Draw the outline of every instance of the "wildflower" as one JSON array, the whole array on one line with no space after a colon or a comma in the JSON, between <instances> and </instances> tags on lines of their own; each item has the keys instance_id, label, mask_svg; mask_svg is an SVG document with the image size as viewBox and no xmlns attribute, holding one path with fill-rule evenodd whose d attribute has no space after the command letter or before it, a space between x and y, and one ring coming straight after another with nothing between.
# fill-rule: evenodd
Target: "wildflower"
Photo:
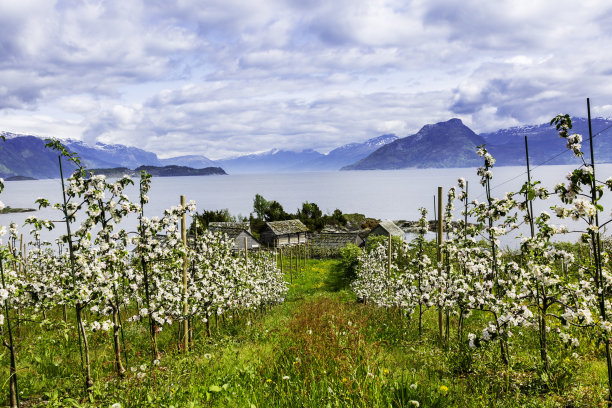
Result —
<instances>
[{"instance_id":1,"label":"wildflower","mask_svg":"<svg viewBox=\"0 0 612 408\"><path fill-rule=\"evenodd\" d=\"M383 372L385 374L389 374L389 370L388 369L384 369Z\"/></svg>"},{"instance_id":2,"label":"wildflower","mask_svg":"<svg viewBox=\"0 0 612 408\"><path fill-rule=\"evenodd\" d=\"M120 408L122 407L120 403L115 403L111 405L110 408Z\"/></svg>"},{"instance_id":3,"label":"wildflower","mask_svg":"<svg viewBox=\"0 0 612 408\"><path fill-rule=\"evenodd\" d=\"M445 394L449 391L449 388L447 386L443 385L441 386L440 387L440 391Z\"/></svg>"},{"instance_id":4,"label":"wildflower","mask_svg":"<svg viewBox=\"0 0 612 408\"><path fill-rule=\"evenodd\" d=\"M267 379L266 381L267 383L271 383L273 381L271 379Z\"/></svg>"},{"instance_id":5,"label":"wildflower","mask_svg":"<svg viewBox=\"0 0 612 408\"><path fill-rule=\"evenodd\" d=\"M409 388L413 390L416 390L418 385L417 383L414 383L410 385Z\"/></svg>"},{"instance_id":6,"label":"wildflower","mask_svg":"<svg viewBox=\"0 0 612 408\"><path fill-rule=\"evenodd\" d=\"M418 408L420 406L419 402L415 400L411 400L410 402L411 406L412 404L413 406Z\"/></svg>"},{"instance_id":7,"label":"wildflower","mask_svg":"<svg viewBox=\"0 0 612 408\"><path fill-rule=\"evenodd\" d=\"M204 358L208 359L209 361L212 357L212 355L208 353L206 353L205 355L204 353Z\"/></svg>"},{"instance_id":8,"label":"wildflower","mask_svg":"<svg viewBox=\"0 0 612 408\"><path fill-rule=\"evenodd\" d=\"M282 379L284 380L288 380L291 378L288 376L283 376Z\"/></svg>"}]
</instances>

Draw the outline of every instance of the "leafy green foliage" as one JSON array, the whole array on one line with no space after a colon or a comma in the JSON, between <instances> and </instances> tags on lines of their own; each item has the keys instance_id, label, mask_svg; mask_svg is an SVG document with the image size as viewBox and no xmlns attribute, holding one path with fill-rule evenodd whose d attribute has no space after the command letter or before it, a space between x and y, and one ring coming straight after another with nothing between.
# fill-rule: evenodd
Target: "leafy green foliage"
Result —
<instances>
[{"instance_id":1,"label":"leafy green foliage","mask_svg":"<svg viewBox=\"0 0 612 408\"><path fill-rule=\"evenodd\" d=\"M236 222L238 217L231 215L228 209L222 209L220 210L204 210L201 212L196 212L193 217L193 220L189 228L189 233L194 234L196 230L196 222L197 224L197 230L198 234L202 234L209 226L210 222Z\"/></svg>"},{"instance_id":2,"label":"leafy green foliage","mask_svg":"<svg viewBox=\"0 0 612 408\"><path fill-rule=\"evenodd\" d=\"M337 267L341 273L344 279L350 282L356 277L356 269L359 261L358 258L362 253L362 249L356 245L352 244L348 244L340 250L340 258Z\"/></svg>"},{"instance_id":3,"label":"leafy green foliage","mask_svg":"<svg viewBox=\"0 0 612 408\"><path fill-rule=\"evenodd\" d=\"M270 204L262 195L258 194L255 195L253 206L254 210L254 211L258 219L264 219L265 214L268 209Z\"/></svg>"}]
</instances>

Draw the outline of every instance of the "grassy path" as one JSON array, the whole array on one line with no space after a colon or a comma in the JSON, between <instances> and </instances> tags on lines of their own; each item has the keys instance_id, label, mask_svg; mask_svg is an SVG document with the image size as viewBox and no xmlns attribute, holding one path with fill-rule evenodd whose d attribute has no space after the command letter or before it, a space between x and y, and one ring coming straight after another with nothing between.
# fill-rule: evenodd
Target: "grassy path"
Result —
<instances>
[{"instance_id":1,"label":"grassy path","mask_svg":"<svg viewBox=\"0 0 612 408\"><path fill-rule=\"evenodd\" d=\"M435 310L425 314L425 330L422 336L396 311L389 311L358 303L337 271L333 260L309 260L305 271L294 277L286 301L265 314L237 316L213 329L213 337L207 338L203 323L195 327L195 349L186 356L177 351L165 354L157 367L152 368L145 351L132 355L127 379L119 382L112 372L112 361L97 361L96 382L93 401L78 401L68 396L81 394L78 373L72 383L54 390L48 378L38 385L52 390L44 396L46 406L109 406L118 402L123 407L440 407L588 407L603 406L601 395L605 369L598 360L557 364L560 371L555 380L544 383L533 367L537 364L537 339L527 337L517 341L515 372L501 372L496 347L473 354L460 349L442 350L437 344ZM128 335L134 340L130 350L146 350L146 332ZM173 335L166 333L167 342L161 349L172 350ZM108 339L100 339L100 347L108 347ZM108 350L98 355L109 356Z\"/></svg>"}]
</instances>

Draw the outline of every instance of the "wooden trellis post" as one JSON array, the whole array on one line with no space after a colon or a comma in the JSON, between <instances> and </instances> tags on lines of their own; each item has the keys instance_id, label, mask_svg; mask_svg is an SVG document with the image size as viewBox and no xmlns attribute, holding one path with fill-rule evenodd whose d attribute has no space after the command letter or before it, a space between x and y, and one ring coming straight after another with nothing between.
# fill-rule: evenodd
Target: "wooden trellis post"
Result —
<instances>
[{"instance_id":1,"label":"wooden trellis post","mask_svg":"<svg viewBox=\"0 0 612 408\"><path fill-rule=\"evenodd\" d=\"M247 237L244 237L244 241L245 257L246 270L247 276L249 271L248 256L247 241Z\"/></svg>"},{"instance_id":2,"label":"wooden trellis post","mask_svg":"<svg viewBox=\"0 0 612 408\"><path fill-rule=\"evenodd\" d=\"M437 219L437 260L439 276L441 277L442 273L442 252L441 248L443 241L443 230L442 226L443 212L442 198L443 192L443 188L438 186ZM442 308L438 308L438 320L440 341L442 344L443 338L443 317Z\"/></svg>"},{"instance_id":3,"label":"wooden trellis post","mask_svg":"<svg viewBox=\"0 0 612 408\"><path fill-rule=\"evenodd\" d=\"M180 203L183 208L183 213L181 219L181 236L184 249L182 278L183 288L183 294L184 298L183 303L183 313L184 317L183 324L183 340L184 352L188 352L189 344L189 326L187 317L188 313L187 282L187 265L188 261L187 256L187 238L186 225L185 202L185 195L180 195Z\"/></svg>"}]
</instances>

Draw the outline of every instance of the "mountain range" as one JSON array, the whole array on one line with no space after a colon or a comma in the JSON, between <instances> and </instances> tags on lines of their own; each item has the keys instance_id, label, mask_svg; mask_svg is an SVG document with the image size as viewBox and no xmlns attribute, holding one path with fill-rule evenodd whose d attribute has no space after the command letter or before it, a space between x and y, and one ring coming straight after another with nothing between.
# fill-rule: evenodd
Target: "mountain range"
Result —
<instances>
[{"instance_id":1,"label":"mountain range","mask_svg":"<svg viewBox=\"0 0 612 408\"><path fill-rule=\"evenodd\" d=\"M299 152L274 149L263 153L213 161L202 155L190 155L161 159L154 153L137 148L117 144L109 145L101 143L91 146L76 140L63 140L64 145L71 151L77 153L88 168L113 168L122 167L134 169L140 166L179 166L195 168L221 167L229 173L282 172L337 170L354 170L450 167L478 167L482 162L476 153L477 146L485 144L497 161L496 165L525 165L524 135L528 137L531 165L552 164L575 164L580 162L565 147L565 142L549 124L515 127L477 134L458 119L451 119L447 121L423 126L417 133L400 138L392 134L378 136L361 143L352 143L336 148L325 155L310 148ZM45 148L45 140L34 136L1 132L7 139L0 146L0 177L21 176L39 178L54 178L59 176L57 153ZM612 119L594 118L592 122L596 163L612 162ZM590 160L588 144L588 121L583 118L573 118L573 133L582 133L585 156ZM63 173L68 174L74 169L67 164Z\"/></svg>"},{"instance_id":2,"label":"mountain range","mask_svg":"<svg viewBox=\"0 0 612 408\"><path fill-rule=\"evenodd\" d=\"M274 149L260 154L252 154L229 159L217 160L218 164L230 173L269 172L323 171L330 170L337 170L369 155L381 147L398 139L395 134L385 134L360 143L350 143L337 148L325 155L314 150L308 149L298 152Z\"/></svg>"},{"instance_id":3,"label":"mountain range","mask_svg":"<svg viewBox=\"0 0 612 408\"><path fill-rule=\"evenodd\" d=\"M213 161L202 155L190 155L161 159L154 153L137 148L118 144L110 144L97 143L91 146L81 141L69 139L61 141L69 150L77 154L87 168L106 169L128 168L132 170L140 166L179 166L197 169L213 167L221 167L229 173L315 171L326 170L336 170L366 156L381 146L398 138L394 135L382 135L361 143L351 143L338 148L325 155L311 149L298 152L274 149L264 153L247 155L236 158ZM59 176L57 153L44 147L46 143L44 139L30 135L23 135L6 132L0 132L6 138L6 142L0 144L0 177L23 176L37 178L55 178ZM70 174L75 168L69 164L65 164L64 174Z\"/></svg>"},{"instance_id":4,"label":"mountain range","mask_svg":"<svg viewBox=\"0 0 612 408\"><path fill-rule=\"evenodd\" d=\"M558 136L558 132L548 124L501 129L495 132L476 134L458 119L452 119L447 121L424 126L415 134L398 139L382 147L355 163L341 168L346 170L400 169L413 167L422 168L449 167L474 167L482 164L482 159L476 154L477 146L484 145L496 160L496 166L521 165L526 164L525 147L525 135L528 140L530 161L530 165L555 164L577 164L581 162L565 147L566 141ZM594 118L592 122L594 149L596 162L603 163L612 162L612 119ZM588 144L588 121L584 118L573 118L573 128L570 133L578 133L583 135L583 149L586 159L590 162L590 150Z\"/></svg>"},{"instance_id":5,"label":"mountain range","mask_svg":"<svg viewBox=\"0 0 612 408\"><path fill-rule=\"evenodd\" d=\"M378 149L369 155L353 164L343 167L343 170L394 169L400 169L410 167L464 167L477 166L479 162L475 147L484 143L483 139L466 126L458 119L451 120L431 125L426 125L416 134L396 140Z\"/></svg>"},{"instance_id":6,"label":"mountain range","mask_svg":"<svg viewBox=\"0 0 612 408\"><path fill-rule=\"evenodd\" d=\"M70 151L76 153L87 168L124 168L135 169L140 166L153 166L157 167L176 166L188 167L198 169L213 167L219 167L216 163L204 156L198 155L181 156L165 159L158 158L156 154L134 147L117 144L110 144L96 143L93 147L79 140L66 139L61 141ZM59 178L58 153L45 147L46 141L42 138L30 135L23 135L6 132L0 132L0 134L6 138L5 142L0 142L0 177L22 176L37 178ZM64 163L64 175L69 174L76 168L69 163Z\"/></svg>"}]
</instances>

